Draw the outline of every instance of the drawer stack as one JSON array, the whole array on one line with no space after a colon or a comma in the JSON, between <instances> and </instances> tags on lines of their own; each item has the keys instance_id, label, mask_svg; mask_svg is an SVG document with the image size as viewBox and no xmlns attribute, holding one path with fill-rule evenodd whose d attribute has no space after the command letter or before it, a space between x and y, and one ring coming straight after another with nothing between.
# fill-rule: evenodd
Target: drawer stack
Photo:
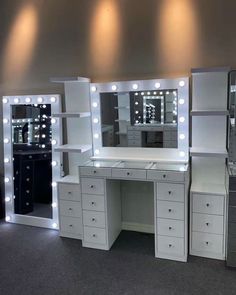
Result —
<instances>
[{"instance_id":1,"label":"drawer stack","mask_svg":"<svg viewBox=\"0 0 236 295\"><path fill-rule=\"evenodd\" d=\"M159 179L163 180L163 178L172 182L157 182L156 209L156 257L182 261L186 261L187 257L187 230L186 232L187 225L186 221L187 209L187 204L185 191L185 187L184 183L173 183L174 181L178 181L184 177L183 173L178 174L169 172L165 173L160 173L157 175Z\"/></svg>"},{"instance_id":2,"label":"drawer stack","mask_svg":"<svg viewBox=\"0 0 236 295\"><path fill-rule=\"evenodd\" d=\"M234 176L230 176L229 179L229 197L228 218L228 234L227 253L227 266L236 267L236 177Z\"/></svg>"},{"instance_id":3,"label":"drawer stack","mask_svg":"<svg viewBox=\"0 0 236 295\"><path fill-rule=\"evenodd\" d=\"M106 225L105 202L105 182L103 178L84 177L84 175L91 176L89 175L93 174L99 177L110 172L105 169L96 169L90 168L85 167L80 169L81 177L82 204L83 226L83 246L92 248L101 249L107 249L107 234Z\"/></svg>"},{"instance_id":4,"label":"drawer stack","mask_svg":"<svg viewBox=\"0 0 236 295\"><path fill-rule=\"evenodd\" d=\"M60 219L59 217L60 223L60 236L79 239L82 239L82 214L81 199L80 188L78 184L73 184L59 183L59 211Z\"/></svg>"},{"instance_id":5,"label":"drawer stack","mask_svg":"<svg viewBox=\"0 0 236 295\"><path fill-rule=\"evenodd\" d=\"M190 254L204 257L220 259L224 260L225 258L225 213L224 215L225 207L225 195L215 195L195 193L191 193L191 237Z\"/></svg>"}]
</instances>

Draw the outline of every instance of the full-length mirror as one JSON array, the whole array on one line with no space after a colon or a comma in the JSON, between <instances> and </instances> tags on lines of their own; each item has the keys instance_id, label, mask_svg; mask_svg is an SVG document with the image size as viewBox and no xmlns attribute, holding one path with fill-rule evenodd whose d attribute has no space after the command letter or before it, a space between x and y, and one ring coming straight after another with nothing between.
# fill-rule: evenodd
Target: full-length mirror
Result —
<instances>
[{"instance_id":1,"label":"full-length mirror","mask_svg":"<svg viewBox=\"0 0 236 295\"><path fill-rule=\"evenodd\" d=\"M12 105L12 139L13 151L14 191L14 210L15 214L20 214L48 218L52 218L52 185L52 168L51 163L52 159L51 138L51 104L31 104L29 105Z\"/></svg>"},{"instance_id":2,"label":"full-length mirror","mask_svg":"<svg viewBox=\"0 0 236 295\"><path fill-rule=\"evenodd\" d=\"M178 129L178 122L177 118L178 112L178 107L177 100L178 94L177 89L170 89L158 91L153 90L143 91L119 92L114 92L100 93L101 117L101 123L102 143L103 147L133 147L174 148L178 148L178 137L177 133Z\"/></svg>"}]
</instances>

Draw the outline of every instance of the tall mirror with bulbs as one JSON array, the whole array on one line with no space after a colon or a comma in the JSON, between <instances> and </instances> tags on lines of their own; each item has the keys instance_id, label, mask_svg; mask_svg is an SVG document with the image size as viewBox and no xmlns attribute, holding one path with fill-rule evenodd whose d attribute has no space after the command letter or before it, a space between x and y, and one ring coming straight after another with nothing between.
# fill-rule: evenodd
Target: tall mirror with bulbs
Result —
<instances>
[{"instance_id":1,"label":"tall mirror with bulbs","mask_svg":"<svg viewBox=\"0 0 236 295\"><path fill-rule=\"evenodd\" d=\"M5 183L6 221L50 228L58 228L57 196L56 181L60 176L61 162L61 155L54 152L54 147L61 143L60 127L61 123L60 119L52 118L52 114L61 111L60 99L59 95L49 95L35 96L8 96L3 98L4 147Z\"/></svg>"}]
</instances>

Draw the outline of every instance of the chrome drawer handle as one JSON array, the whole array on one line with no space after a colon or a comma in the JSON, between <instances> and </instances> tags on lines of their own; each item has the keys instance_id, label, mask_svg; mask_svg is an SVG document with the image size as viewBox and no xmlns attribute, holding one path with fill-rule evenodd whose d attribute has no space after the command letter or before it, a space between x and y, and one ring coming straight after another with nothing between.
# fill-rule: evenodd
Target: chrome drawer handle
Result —
<instances>
[{"instance_id":1,"label":"chrome drawer handle","mask_svg":"<svg viewBox=\"0 0 236 295\"><path fill-rule=\"evenodd\" d=\"M168 209L169 212L172 212L172 209Z\"/></svg>"},{"instance_id":2,"label":"chrome drawer handle","mask_svg":"<svg viewBox=\"0 0 236 295\"><path fill-rule=\"evenodd\" d=\"M94 206L96 203L97 202L92 202L90 203Z\"/></svg>"},{"instance_id":3,"label":"chrome drawer handle","mask_svg":"<svg viewBox=\"0 0 236 295\"><path fill-rule=\"evenodd\" d=\"M94 218L92 218L92 221L95 222L97 220Z\"/></svg>"},{"instance_id":4,"label":"chrome drawer handle","mask_svg":"<svg viewBox=\"0 0 236 295\"><path fill-rule=\"evenodd\" d=\"M127 176L131 175L130 174L130 172L127 172Z\"/></svg>"},{"instance_id":5,"label":"chrome drawer handle","mask_svg":"<svg viewBox=\"0 0 236 295\"><path fill-rule=\"evenodd\" d=\"M68 226L73 227L73 225L71 224Z\"/></svg>"},{"instance_id":6,"label":"chrome drawer handle","mask_svg":"<svg viewBox=\"0 0 236 295\"><path fill-rule=\"evenodd\" d=\"M208 241L204 242L207 244L205 245L209 245L209 242Z\"/></svg>"},{"instance_id":7,"label":"chrome drawer handle","mask_svg":"<svg viewBox=\"0 0 236 295\"><path fill-rule=\"evenodd\" d=\"M170 196L172 192L170 191L168 191L168 193Z\"/></svg>"},{"instance_id":8,"label":"chrome drawer handle","mask_svg":"<svg viewBox=\"0 0 236 295\"><path fill-rule=\"evenodd\" d=\"M98 172L95 170L92 172L95 174Z\"/></svg>"},{"instance_id":9,"label":"chrome drawer handle","mask_svg":"<svg viewBox=\"0 0 236 295\"><path fill-rule=\"evenodd\" d=\"M69 208L70 211L72 211L72 208Z\"/></svg>"},{"instance_id":10,"label":"chrome drawer handle","mask_svg":"<svg viewBox=\"0 0 236 295\"><path fill-rule=\"evenodd\" d=\"M169 227L169 230L172 230L172 227Z\"/></svg>"},{"instance_id":11,"label":"chrome drawer handle","mask_svg":"<svg viewBox=\"0 0 236 295\"><path fill-rule=\"evenodd\" d=\"M207 221L206 226L209 226L209 223Z\"/></svg>"},{"instance_id":12,"label":"chrome drawer handle","mask_svg":"<svg viewBox=\"0 0 236 295\"><path fill-rule=\"evenodd\" d=\"M169 248L173 247L172 246L172 244L169 244Z\"/></svg>"},{"instance_id":13,"label":"chrome drawer handle","mask_svg":"<svg viewBox=\"0 0 236 295\"><path fill-rule=\"evenodd\" d=\"M94 188L94 185L90 185L90 188Z\"/></svg>"},{"instance_id":14,"label":"chrome drawer handle","mask_svg":"<svg viewBox=\"0 0 236 295\"><path fill-rule=\"evenodd\" d=\"M91 235L94 237L96 237L96 234Z\"/></svg>"},{"instance_id":15,"label":"chrome drawer handle","mask_svg":"<svg viewBox=\"0 0 236 295\"><path fill-rule=\"evenodd\" d=\"M205 205L208 207L211 205L208 203Z\"/></svg>"},{"instance_id":16,"label":"chrome drawer handle","mask_svg":"<svg viewBox=\"0 0 236 295\"><path fill-rule=\"evenodd\" d=\"M68 194L72 194L73 193L69 191Z\"/></svg>"},{"instance_id":17,"label":"chrome drawer handle","mask_svg":"<svg viewBox=\"0 0 236 295\"><path fill-rule=\"evenodd\" d=\"M165 175L164 173L163 178L166 178L166 174Z\"/></svg>"}]
</instances>

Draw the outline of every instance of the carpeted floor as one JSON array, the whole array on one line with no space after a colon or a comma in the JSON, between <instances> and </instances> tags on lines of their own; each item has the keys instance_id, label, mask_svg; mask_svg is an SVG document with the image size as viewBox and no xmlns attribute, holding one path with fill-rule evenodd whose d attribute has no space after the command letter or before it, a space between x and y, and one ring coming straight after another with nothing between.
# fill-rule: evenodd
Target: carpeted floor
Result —
<instances>
[{"instance_id":1,"label":"carpeted floor","mask_svg":"<svg viewBox=\"0 0 236 295\"><path fill-rule=\"evenodd\" d=\"M79 295L83 294L90 295L98 295L115 294L126 295L132 294L139 295L174 295L178 294L185 295L197 294L202 295L221 295L236 294L236 270L226 268L224 262L220 261L193 257L189 257L189 263L176 262L154 258L154 235L143 234L123 231L110 251L104 251L82 248L81 241L59 237L56 231L18 225L0 223L0 295L7 295Z\"/></svg>"}]
</instances>

